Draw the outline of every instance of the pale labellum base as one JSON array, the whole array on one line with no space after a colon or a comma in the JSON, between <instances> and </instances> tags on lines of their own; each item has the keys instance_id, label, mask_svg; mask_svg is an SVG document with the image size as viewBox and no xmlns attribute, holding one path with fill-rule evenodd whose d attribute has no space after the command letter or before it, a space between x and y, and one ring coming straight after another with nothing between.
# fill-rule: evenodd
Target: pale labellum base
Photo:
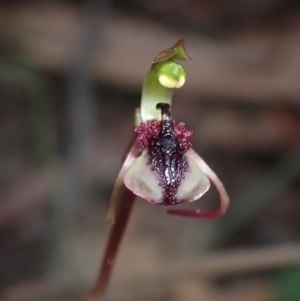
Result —
<instances>
[{"instance_id":1,"label":"pale labellum base","mask_svg":"<svg viewBox=\"0 0 300 301\"><path fill-rule=\"evenodd\" d=\"M163 204L163 188L159 184L159 174L155 171L151 170L151 166L147 164L149 160L146 149L144 150L141 156L137 158L125 174L124 181L125 186L135 194L153 204ZM202 170L197 165L190 161L188 161L189 165L188 171L184 173L185 178L181 180L177 193L177 204L194 201L201 197L210 187L210 182L208 178Z\"/></svg>"},{"instance_id":2,"label":"pale labellum base","mask_svg":"<svg viewBox=\"0 0 300 301\"><path fill-rule=\"evenodd\" d=\"M168 213L171 214L184 217L203 218L213 219L221 216L227 211L230 201L229 197L222 183L217 176L200 156L191 148L186 154L190 161L194 162L207 176L211 180L215 186L219 194L220 198L220 206L218 209L209 211L197 210L179 210L173 209L175 210L169 210Z\"/></svg>"}]
</instances>

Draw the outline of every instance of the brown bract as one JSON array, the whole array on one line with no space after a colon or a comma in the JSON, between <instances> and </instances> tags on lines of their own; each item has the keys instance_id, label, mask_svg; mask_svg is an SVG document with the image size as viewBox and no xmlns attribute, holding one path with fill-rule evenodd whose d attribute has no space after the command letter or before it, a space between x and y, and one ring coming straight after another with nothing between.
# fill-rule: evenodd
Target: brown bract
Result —
<instances>
[{"instance_id":1,"label":"brown bract","mask_svg":"<svg viewBox=\"0 0 300 301\"><path fill-rule=\"evenodd\" d=\"M174 60L178 59L179 60L186 60L191 59L188 55L184 47L184 39L180 39L174 46L165 50L161 52L156 56L152 62L152 64L154 64L168 60L172 58Z\"/></svg>"}]
</instances>

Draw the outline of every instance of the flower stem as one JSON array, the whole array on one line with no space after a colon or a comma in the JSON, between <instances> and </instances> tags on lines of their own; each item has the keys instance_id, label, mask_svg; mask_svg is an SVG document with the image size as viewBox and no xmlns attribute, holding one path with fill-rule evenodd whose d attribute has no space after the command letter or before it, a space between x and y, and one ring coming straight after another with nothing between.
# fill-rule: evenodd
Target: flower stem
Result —
<instances>
[{"instance_id":1,"label":"flower stem","mask_svg":"<svg viewBox=\"0 0 300 301\"><path fill-rule=\"evenodd\" d=\"M125 190L121 198L119 207L115 222L116 223L112 224L108 242L99 275L94 288L88 300L89 301L100 301L104 296L108 286L111 277L112 269L116 261L117 254L127 225L134 204L135 196L131 191L125 188Z\"/></svg>"}]
</instances>

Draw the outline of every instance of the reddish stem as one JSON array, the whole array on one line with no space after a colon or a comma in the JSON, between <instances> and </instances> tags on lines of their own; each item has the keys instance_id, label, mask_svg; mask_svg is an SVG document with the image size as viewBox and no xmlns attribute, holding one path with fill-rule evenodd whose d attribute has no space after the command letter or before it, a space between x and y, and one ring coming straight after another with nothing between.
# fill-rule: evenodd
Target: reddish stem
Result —
<instances>
[{"instance_id":1,"label":"reddish stem","mask_svg":"<svg viewBox=\"0 0 300 301\"><path fill-rule=\"evenodd\" d=\"M112 226L110 233L109 238L103 260L99 275L94 288L88 300L89 301L100 301L103 297L108 287L111 276L113 265L115 264L118 251L120 245L132 210L134 203L135 195L129 190L125 188L125 190L121 198L119 207L115 222Z\"/></svg>"}]
</instances>

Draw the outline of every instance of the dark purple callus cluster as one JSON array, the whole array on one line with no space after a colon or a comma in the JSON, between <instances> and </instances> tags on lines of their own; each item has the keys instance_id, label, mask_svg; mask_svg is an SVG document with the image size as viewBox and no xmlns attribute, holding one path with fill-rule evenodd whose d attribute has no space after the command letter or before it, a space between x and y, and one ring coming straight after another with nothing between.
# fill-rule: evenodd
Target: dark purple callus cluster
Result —
<instances>
[{"instance_id":1,"label":"dark purple callus cluster","mask_svg":"<svg viewBox=\"0 0 300 301\"><path fill-rule=\"evenodd\" d=\"M184 124L182 122L176 126L174 121L168 119L163 121L151 120L141 124L136 130L138 137L138 141L143 148L147 150L147 154L149 159L147 163L153 171L154 171L159 175L158 180L158 184L163 188L163 198L160 204L167 205L174 205L182 202L184 200L178 200L177 197L178 188L185 175L189 168L188 160L185 154L191 146L191 140L193 137L193 132L186 129Z\"/></svg>"}]
</instances>

